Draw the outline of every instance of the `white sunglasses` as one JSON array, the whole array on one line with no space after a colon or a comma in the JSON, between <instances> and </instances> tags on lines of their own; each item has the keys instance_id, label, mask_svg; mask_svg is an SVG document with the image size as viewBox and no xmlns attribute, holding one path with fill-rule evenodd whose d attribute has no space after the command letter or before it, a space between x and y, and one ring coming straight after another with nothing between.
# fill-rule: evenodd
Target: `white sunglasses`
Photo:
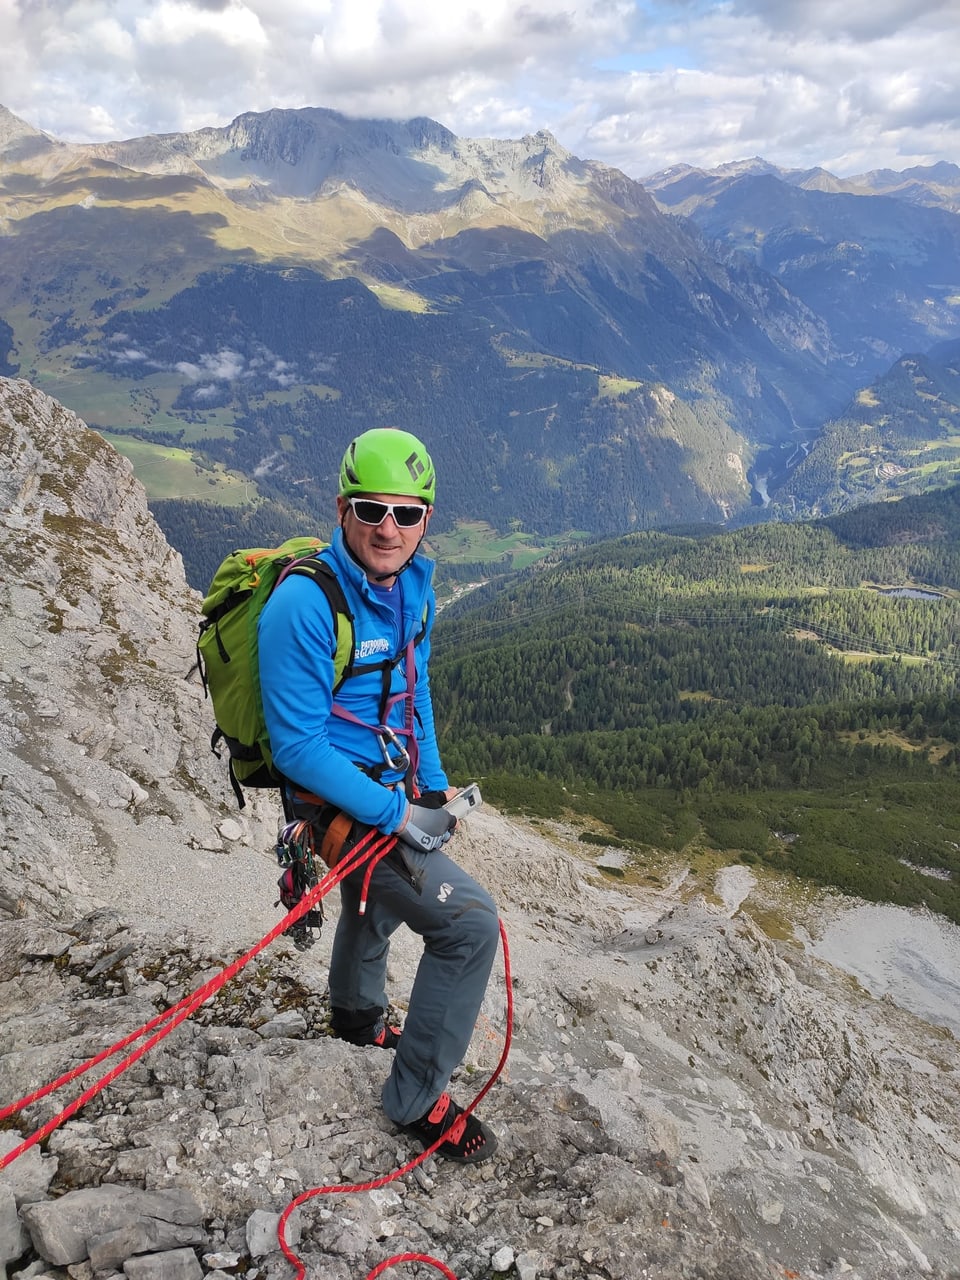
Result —
<instances>
[{"instance_id":1,"label":"white sunglasses","mask_svg":"<svg viewBox=\"0 0 960 1280\"><path fill-rule=\"evenodd\" d=\"M389 503L358 497L350 497L347 501L359 521L370 526L379 526L390 514L399 528L414 528L423 521L428 508L420 503L415 504Z\"/></svg>"}]
</instances>

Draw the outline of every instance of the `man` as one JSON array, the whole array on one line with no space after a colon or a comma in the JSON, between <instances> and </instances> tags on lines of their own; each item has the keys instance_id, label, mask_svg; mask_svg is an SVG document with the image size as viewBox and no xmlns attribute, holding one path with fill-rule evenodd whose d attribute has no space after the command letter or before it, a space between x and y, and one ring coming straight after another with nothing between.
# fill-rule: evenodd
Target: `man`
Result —
<instances>
[{"instance_id":1,"label":"man","mask_svg":"<svg viewBox=\"0 0 960 1280\"><path fill-rule=\"evenodd\" d=\"M337 501L339 527L319 557L333 568L355 622L354 671L334 693L335 621L325 594L304 577L288 576L269 598L259 620L260 682L274 765L289 782L287 812L312 819L329 831L332 816L343 813L353 820L344 851L372 829L398 836L396 851L373 868L364 914L359 911L364 865L341 881L341 909L330 960L329 984L333 1031L350 1042L394 1048L396 1056L381 1095L385 1114L428 1146L451 1129L436 1154L472 1164L490 1158L497 1146L494 1134L473 1115L466 1117L446 1092L450 1076L468 1048L499 940L499 919L491 897L442 851L456 823L441 805L455 794L441 767L429 685L430 632L435 611L431 561L417 553L433 512L436 470L422 442L404 430L372 429L352 440L342 460ZM385 979L390 936L403 922L425 942L402 1034L385 1024Z\"/></svg>"}]
</instances>

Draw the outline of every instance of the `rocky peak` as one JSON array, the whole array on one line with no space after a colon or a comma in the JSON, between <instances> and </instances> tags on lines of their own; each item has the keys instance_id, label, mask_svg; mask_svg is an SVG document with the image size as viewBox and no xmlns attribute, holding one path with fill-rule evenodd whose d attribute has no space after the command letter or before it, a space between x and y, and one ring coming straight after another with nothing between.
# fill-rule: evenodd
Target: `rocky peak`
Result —
<instances>
[{"instance_id":1,"label":"rocky peak","mask_svg":"<svg viewBox=\"0 0 960 1280\"><path fill-rule=\"evenodd\" d=\"M81 160L85 157L114 161L128 169L155 174L193 172L243 200L253 194L316 200L353 192L381 208L386 219L393 213L432 213L457 204L467 183L476 183L502 206L505 217L513 203L525 207L567 208L574 224L580 224L579 205L595 209L604 184L590 188L598 174L616 175L621 185L629 182L622 174L598 164L587 165L574 157L545 129L516 140L462 139L427 116L403 120L352 119L330 109L309 107L243 113L225 127L69 148Z\"/></svg>"},{"instance_id":2,"label":"rocky peak","mask_svg":"<svg viewBox=\"0 0 960 1280\"><path fill-rule=\"evenodd\" d=\"M228 818L222 772L208 747L213 721L198 681L185 679L194 661L200 599L186 584L181 557L166 543L127 461L72 413L25 382L0 378L0 505L3 511L3 607L0 613L0 688L13 738L7 745L19 762L8 769L0 806L8 820L6 845L26 857L47 826L40 815L26 816L38 791L74 798L76 841L90 855L65 874L84 903L94 897L98 879L122 872L110 895L156 920L164 917L164 877L175 874L176 849L194 845L223 849L216 827ZM123 878L158 841L168 852L169 866L153 868L160 879ZM41 876L25 893L51 909L48 887ZM257 822L236 823L237 839L252 839ZM56 904L56 915L72 906L69 896Z\"/></svg>"},{"instance_id":3,"label":"rocky peak","mask_svg":"<svg viewBox=\"0 0 960 1280\"><path fill-rule=\"evenodd\" d=\"M456 148L458 141L456 135L439 123L427 117L417 117L406 121L404 127L416 146L423 148L435 148L447 151L451 151Z\"/></svg>"},{"instance_id":4,"label":"rocky peak","mask_svg":"<svg viewBox=\"0 0 960 1280\"><path fill-rule=\"evenodd\" d=\"M8 159L57 145L46 135L18 117L4 106L0 105L0 154L8 153Z\"/></svg>"}]
</instances>

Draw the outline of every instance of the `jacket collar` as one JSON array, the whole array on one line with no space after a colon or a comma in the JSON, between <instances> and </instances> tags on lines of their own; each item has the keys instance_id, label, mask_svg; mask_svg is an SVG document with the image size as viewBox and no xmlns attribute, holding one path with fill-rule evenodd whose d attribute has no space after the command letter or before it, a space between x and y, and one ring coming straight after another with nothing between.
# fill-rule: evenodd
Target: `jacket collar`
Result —
<instances>
[{"instance_id":1,"label":"jacket collar","mask_svg":"<svg viewBox=\"0 0 960 1280\"><path fill-rule=\"evenodd\" d=\"M405 613L411 610L418 619L422 614L424 598L433 578L434 562L417 551L404 573L405 587L404 599L406 606ZM344 542L342 529L338 527L333 530L330 547L341 582L348 583L367 599L373 599L369 581L361 567L349 553Z\"/></svg>"}]
</instances>

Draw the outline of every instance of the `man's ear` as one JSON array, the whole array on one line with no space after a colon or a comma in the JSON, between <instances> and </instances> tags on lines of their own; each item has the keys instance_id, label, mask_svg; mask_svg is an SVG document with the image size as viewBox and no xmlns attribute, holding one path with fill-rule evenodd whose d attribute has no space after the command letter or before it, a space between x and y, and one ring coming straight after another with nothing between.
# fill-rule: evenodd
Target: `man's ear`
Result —
<instances>
[{"instance_id":1,"label":"man's ear","mask_svg":"<svg viewBox=\"0 0 960 1280\"><path fill-rule=\"evenodd\" d=\"M338 524L342 525L345 514L349 508L349 504L347 500L344 496L338 495L336 500L337 506L337 512Z\"/></svg>"}]
</instances>

